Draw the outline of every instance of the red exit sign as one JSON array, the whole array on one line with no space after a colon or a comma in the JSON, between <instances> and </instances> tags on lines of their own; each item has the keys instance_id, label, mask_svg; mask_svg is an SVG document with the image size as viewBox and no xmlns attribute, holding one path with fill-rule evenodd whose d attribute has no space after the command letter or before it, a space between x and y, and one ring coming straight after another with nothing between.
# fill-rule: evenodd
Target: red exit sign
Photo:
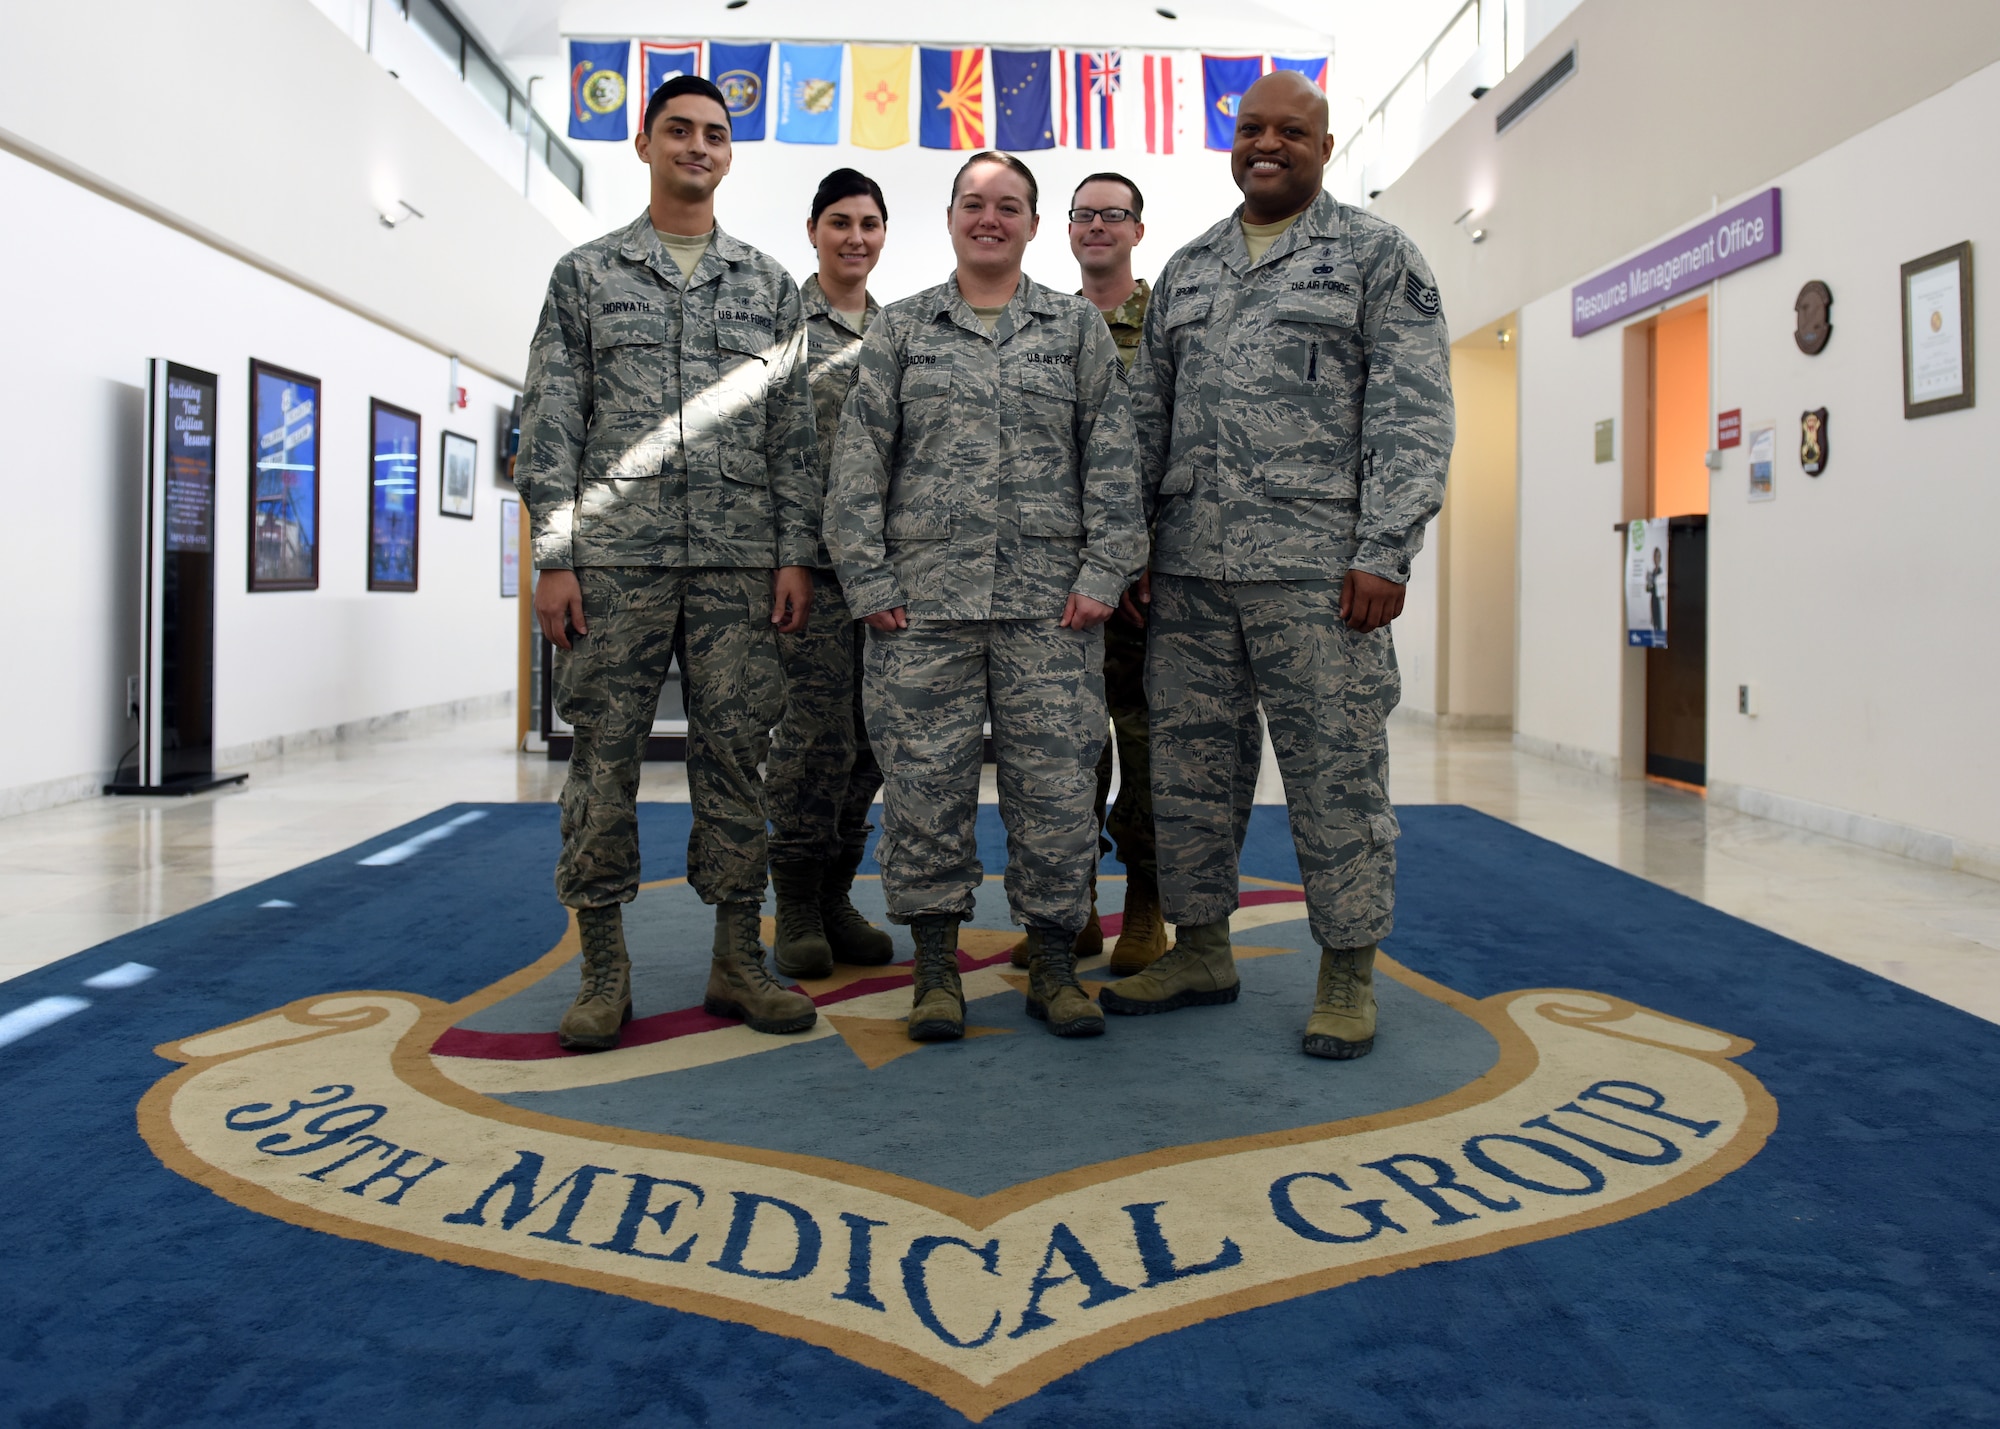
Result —
<instances>
[{"instance_id":1,"label":"red exit sign","mask_svg":"<svg viewBox=\"0 0 2000 1429\"><path fill-rule=\"evenodd\" d=\"M1716 445L1718 449L1732 448L1741 445L1741 412L1739 408L1717 414L1717 436Z\"/></svg>"}]
</instances>

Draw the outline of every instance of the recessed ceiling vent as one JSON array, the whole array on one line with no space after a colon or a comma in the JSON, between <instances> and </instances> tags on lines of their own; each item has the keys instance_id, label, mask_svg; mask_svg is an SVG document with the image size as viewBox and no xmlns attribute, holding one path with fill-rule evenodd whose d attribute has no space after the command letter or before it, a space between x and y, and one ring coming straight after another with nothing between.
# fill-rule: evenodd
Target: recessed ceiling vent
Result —
<instances>
[{"instance_id":1,"label":"recessed ceiling vent","mask_svg":"<svg viewBox=\"0 0 2000 1429\"><path fill-rule=\"evenodd\" d=\"M1577 71L1577 49L1573 46L1500 112L1496 119L1496 134L1503 134L1515 125Z\"/></svg>"}]
</instances>

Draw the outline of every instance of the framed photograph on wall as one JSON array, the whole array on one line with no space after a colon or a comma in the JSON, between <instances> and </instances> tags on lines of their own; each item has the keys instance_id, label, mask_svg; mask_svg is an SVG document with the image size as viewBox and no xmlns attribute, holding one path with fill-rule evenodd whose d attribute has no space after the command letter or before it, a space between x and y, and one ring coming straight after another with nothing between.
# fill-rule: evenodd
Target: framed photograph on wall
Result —
<instances>
[{"instance_id":1,"label":"framed photograph on wall","mask_svg":"<svg viewBox=\"0 0 2000 1429\"><path fill-rule=\"evenodd\" d=\"M521 545L520 501L513 498L503 498L500 503L500 593L503 598L513 598L519 596Z\"/></svg>"},{"instance_id":2,"label":"framed photograph on wall","mask_svg":"<svg viewBox=\"0 0 2000 1429\"><path fill-rule=\"evenodd\" d=\"M1903 336L1904 407L1906 420L1975 406L1973 274L1971 243L1963 242L1901 265Z\"/></svg>"},{"instance_id":3,"label":"framed photograph on wall","mask_svg":"<svg viewBox=\"0 0 2000 1429\"><path fill-rule=\"evenodd\" d=\"M251 592L313 590L319 586L318 534L321 451L318 439L322 401L320 380L253 358L250 363L250 518L248 588Z\"/></svg>"},{"instance_id":4,"label":"framed photograph on wall","mask_svg":"<svg viewBox=\"0 0 2000 1429\"><path fill-rule=\"evenodd\" d=\"M412 592L418 589L419 465L421 418L415 413L371 397L370 406L371 483L369 509L368 590Z\"/></svg>"},{"instance_id":5,"label":"framed photograph on wall","mask_svg":"<svg viewBox=\"0 0 2000 1429\"><path fill-rule=\"evenodd\" d=\"M441 437L440 484L440 511L442 515L471 520L474 515L474 477L477 455L477 442L472 438L447 431Z\"/></svg>"}]
</instances>

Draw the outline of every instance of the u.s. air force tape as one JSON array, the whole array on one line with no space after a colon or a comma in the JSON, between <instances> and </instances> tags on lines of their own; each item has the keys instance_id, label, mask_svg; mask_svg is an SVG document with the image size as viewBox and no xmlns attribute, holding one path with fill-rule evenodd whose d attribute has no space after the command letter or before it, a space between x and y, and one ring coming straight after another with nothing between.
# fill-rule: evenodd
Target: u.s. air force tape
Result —
<instances>
[{"instance_id":1,"label":"u.s. air force tape","mask_svg":"<svg viewBox=\"0 0 2000 1429\"><path fill-rule=\"evenodd\" d=\"M1439 314L1441 306L1440 296L1436 288L1423 285L1414 273L1406 275L1405 293L1411 305L1424 315L1433 317Z\"/></svg>"}]
</instances>

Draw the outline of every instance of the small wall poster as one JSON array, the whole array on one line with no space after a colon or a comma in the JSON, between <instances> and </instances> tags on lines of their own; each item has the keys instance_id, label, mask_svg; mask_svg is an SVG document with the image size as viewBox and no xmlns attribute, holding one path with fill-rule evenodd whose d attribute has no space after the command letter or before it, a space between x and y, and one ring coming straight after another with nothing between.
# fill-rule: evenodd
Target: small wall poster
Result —
<instances>
[{"instance_id":1,"label":"small wall poster","mask_svg":"<svg viewBox=\"0 0 2000 1429\"><path fill-rule=\"evenodd\" d=\"M1667 649L1668 574L1667 570L1668 518L1630 521L1628 531L1626 581L1626 603L1628 646Z\"/></svg>"},{"instance_id":2,"label":"small wall poster","mask_svg":"<svg viewBox=\"0 0 2000 1429\"><path fill-rule=\"evenodd\" d=\"M1775 498L1774 482L1776 435L1776 423L1764 423L1750 429L1748 451L1748 500L1753 501L1769 501Z\"/></svg>"},{"instance_id":3,"label":"small wall poster","mask_svg":"<svg viewBox=\"0 0 2000 1429\"><path fill-rule=\"evenodd\" d=\"M417 414L371 398L371 493L369 509L368 590L415 592L418 582L418 502L420 419Z\"/></svg>"},{"instance_id":4,"label":"small wall poster","mask_svg":"<svg viewBox=\"0 0 2000 1429\"><path fill-rule=\"evenodd\" d=\"M321 388L319 380L253 359L251 363L252 411L251 449L251 526L248 588L252 591L311 590L318 587L319 427Z\"/></svg>"},{"instance_id":5,"label":"small wall poster","mask_svg":"<svg viewBox=\"0 0 2000 1429\"><path fill-rule=\"evenodd\" d=\"M471 519L474 515L474 476L477 454L477 442L472 438L448 431L442 434L440 470L440 511L442 515Z\"/></svg>"},{"instance_id":6,"label":"small wall poster","mask_svg":"<svg viewBox=\"0 0 2000 1429\"><path fill-rule=\"evenodd\" d=\"M520 503L518 499L502 498L500 505L500 593L503 598L515 598L519 593L521 542Z\"/></svg>"}]
</instances>

